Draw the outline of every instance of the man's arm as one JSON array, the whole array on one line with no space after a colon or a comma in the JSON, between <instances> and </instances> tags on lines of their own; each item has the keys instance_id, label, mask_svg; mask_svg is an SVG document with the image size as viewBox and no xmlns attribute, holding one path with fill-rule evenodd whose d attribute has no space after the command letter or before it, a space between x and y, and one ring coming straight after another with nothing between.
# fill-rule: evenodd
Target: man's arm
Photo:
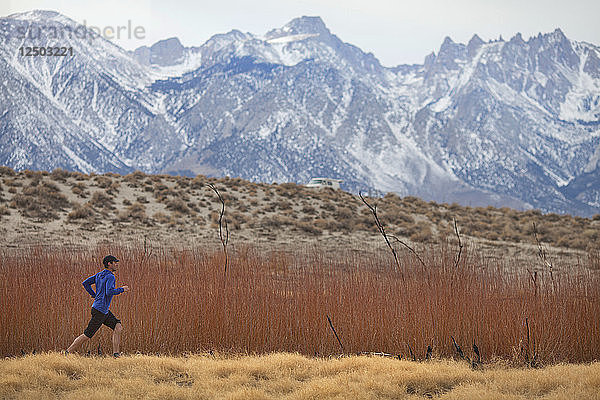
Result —
<instances>
[{"instance_id":1,"label":"man's arm","mask_svg":"<svg viewBox=\"0 0 600 400\"><path fill-rule=\"evenodd\" d=\"M87 292L91 295L91 297L95 298L96 294L93 290L92 291L91 285L96 283L95 282L96 275L94 275L89 277L85 280L82 283Z\"/></svg>"},{"instance_id":2,"label":"man's arm","mask_svg":"<svg viewBox=\"0 0 600 400\"><path fill-rule=\"evenodd\" d=\"M111 275L108 277L106 289L108 295L117 295L124 292L124 288L115 288L115 285L116 281L114 275Z\"/></svg>"}]
</instances>

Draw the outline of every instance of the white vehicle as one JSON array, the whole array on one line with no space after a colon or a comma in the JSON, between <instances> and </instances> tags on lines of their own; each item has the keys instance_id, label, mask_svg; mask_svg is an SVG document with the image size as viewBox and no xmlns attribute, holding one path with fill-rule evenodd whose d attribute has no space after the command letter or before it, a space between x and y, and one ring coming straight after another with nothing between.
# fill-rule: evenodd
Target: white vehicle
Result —
<instances>
[{"instance_id":1,"label":"white vehicle","mask_svg":"<svg viewBox=\"0 0 600 400\"><path fill-rule=\"evenodd\" d=\"M324 178L312 178L309 183L305 185L306 187L317 188L326 188L328 187L334 189L340 189L340 183L343 181L338 179Z\"/></svg>"}]
</instances>

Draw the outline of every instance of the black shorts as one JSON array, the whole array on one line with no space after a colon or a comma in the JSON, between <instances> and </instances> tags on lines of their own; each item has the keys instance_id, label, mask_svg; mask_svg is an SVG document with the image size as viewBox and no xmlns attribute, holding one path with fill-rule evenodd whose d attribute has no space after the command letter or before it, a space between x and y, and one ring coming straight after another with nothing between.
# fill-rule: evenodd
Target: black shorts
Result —
<instances>
[{"instance_id":1,"label":"black shorts","mask_svg":"<svg viewBox=\"0 0 600 400\"><path fill-rule=\"evenodd\" d=\"M85 336L92 338L93 336L101 326L103 324L114 330L116 326L116 324L122 322L113 315L110 311L106 314L104 314L92 307L91 312L92 317L87 327L84 332Z\"/></svg>"}]
</instances>

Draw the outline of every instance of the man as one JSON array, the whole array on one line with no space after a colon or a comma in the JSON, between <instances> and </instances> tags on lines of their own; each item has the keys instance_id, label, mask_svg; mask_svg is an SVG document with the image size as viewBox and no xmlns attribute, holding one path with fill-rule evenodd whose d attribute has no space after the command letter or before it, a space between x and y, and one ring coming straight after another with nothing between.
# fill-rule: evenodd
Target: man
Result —
<instances>
[{"instance_id":1,"label":"man","mask_svg":"<svg viewBox=\"0 0 600 400\"><path fill-rule=\"evenodd\" d=\"M110 303L114 295L129 291L129 287L125 285L119 288L115 288L115 277L113 273L117 271L119 261L116 257L109 255L103 258L104 270L88 278L82 283L87 292L94 298L91 310L91 319L83 334L77 337L65 353L69 353L75 350L85 342L90 339L103 324L113 329L113 357L120 357L119 349L122 329L121 321L114 316L109 310ZM93 283L97 289L95 293L91 287Z\"/></svg>"}]
</instances>

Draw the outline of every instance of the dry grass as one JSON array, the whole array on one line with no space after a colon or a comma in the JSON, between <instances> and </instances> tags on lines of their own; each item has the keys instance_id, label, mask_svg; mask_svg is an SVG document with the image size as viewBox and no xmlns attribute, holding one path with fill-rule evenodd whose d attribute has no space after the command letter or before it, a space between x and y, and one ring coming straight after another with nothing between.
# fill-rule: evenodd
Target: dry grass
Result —
<instances>
[{"instance_id":1,"label":"dry grass","mask_svg":"<svg viewBox=\"0 0 600 400\"><path fill-rule=\"evenodd\" d=\"M231 247L228 274L224 277L222 252L200 248L175 250L112 246L92 249L52 248L33 248L25 250L2 250L0 272L0 354L64 349L84 328L89 318L90 299L80 282L98 270L99 262L106 253L115 253L123 262L117 277L119 284L128 284L133 290L115 298L111 310L124 321L124 350L179 354L186 351L199 352L213 350L243 353L284 351L315 355L338 354L340 349L327 323L326 316L330 316L344 346L344 353L381 352L410 357L409 344L419 360L424 358L426 346L432 345L434 357L452 357L456 355L449 336L454 336L467 355L474 358L470 345L477 342L485 362L500 359L516 364L570 362L589 362L600 358L600 274L592 269L555 263L554 280L540 270L534 283L526 269L535 266L515 265L511 259L493 261L477 251L464 249L460 266L454 269L454 249L419 249L428 267L423 269L408 252L401 252L400 263L403 273L395 272L389 252L377 251L327 253L315 247L292 250L262 250L257 247ZM108 346L110 331L103 328L84 351ZM525 323L526 317L530 326L529 339Z\"/></svg>"},{"instance_id":2,"label":"dry grass","mask_svg":"<svg viewBox=\"0 0 600 400\"><path fill-rule=\"evenodd\" d=\"M117 359L98 357L63 356L55 352L0 361L0 398L41 399L47 398L78 399L140 398L151 399L414 399L424 398L455 399L597 399L600 392L600 364L572 365L557 365L537 370L527 369L508 369L499 365L473 372L466 363L437 360L425 363L418 363L377 357L307 358L298 354L277 353L260 356L246 356L228 357L205 355L192 355L185 357L159 357L143 355L133 355Z\"/></svg>"}]
</instances>

